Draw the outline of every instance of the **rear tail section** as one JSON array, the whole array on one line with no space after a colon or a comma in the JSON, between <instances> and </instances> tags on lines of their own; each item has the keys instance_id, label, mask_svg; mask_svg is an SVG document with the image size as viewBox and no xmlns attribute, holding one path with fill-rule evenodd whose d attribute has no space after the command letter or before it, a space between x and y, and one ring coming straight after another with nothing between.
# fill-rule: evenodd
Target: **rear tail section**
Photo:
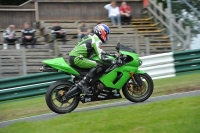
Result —
<instances>
[{"instance_id":1,"label":"rear tail section","mask_svg":"<svg viewBox=\"0 0 200 133\"><path fill-rule=\"evenodd\" d=\"M58 70L71 74L76 75L80 75L77 71L70 66L62 57L58 58L52 59L42 61L45 65L46 66L40 69L42 71L48 70L46 71L50 70L49 71L53 70L54 71ZM47 68L49 69L45 69L45 67Z\"/></svg>"}]
</instances>

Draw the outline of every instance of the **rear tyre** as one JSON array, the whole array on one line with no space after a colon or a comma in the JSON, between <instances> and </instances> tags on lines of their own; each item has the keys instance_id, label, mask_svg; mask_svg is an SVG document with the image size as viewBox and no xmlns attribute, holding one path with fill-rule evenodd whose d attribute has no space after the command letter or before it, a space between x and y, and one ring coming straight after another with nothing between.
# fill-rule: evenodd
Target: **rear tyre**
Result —
<instances>
[{"instance_id":1,"label":"rear tyre","mask_svg":"<svg viewBox=\"0 0 200 133\"><path fill-rule=\"evenodd\" d=\"M46 101L47 105L53 112L61 114L68 113L72 111L78 106L79 102L79 95L77 95L70 99L66 101L64 101L62 100L62 96L70 89L73 84L72 82L66 81L60 80L62 81L57 81L51 85L48 89L46 93Z\"/></svg>"},{"instance_id":2,"label":"rear tyre","mask_svg":"<svg viewBox=\"0 0 200 133\"><path fill-rule=\"evenodd\" d=\"M142 102L148 99L151 95L153 91L154 87L153 81L151 77L147 74L141 74L139 75L143 82L141 83L143 84L142 87L138 87L140 86L134 84L133 80L130 78L128 82L123 86L122 91L126 99L127 99L132 102Z\"/></svg>"}]
</instances>

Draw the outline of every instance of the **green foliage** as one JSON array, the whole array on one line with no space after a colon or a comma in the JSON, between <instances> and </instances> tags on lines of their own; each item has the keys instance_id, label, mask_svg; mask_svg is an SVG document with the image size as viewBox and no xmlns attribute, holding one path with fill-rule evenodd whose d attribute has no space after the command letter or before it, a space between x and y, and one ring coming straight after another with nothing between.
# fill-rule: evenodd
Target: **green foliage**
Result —
<instances>
[{"instance_id":1,"label":"green foliage","mask_svg":"<svg viewBox=\"0 0 200 133\"><path fill-rule=\"evenodd\" d=\"M19 5L29 0L0 0L0 5Z\"/></svg>"},{"instance_id":2,"label":"green foliage","mask_svg":"<svg viewBox=\"0 0 200 133\"><path fill-rule=\"evenodd\" d=\"M176 2L172 2L173 15L174 13L176 17L177 22L178 20L182 20L183 21L183 25L186 26L190 26L191 28L192 36L197 36L195 35L200 34L200 15L198 18L198 14L194 12L194 10L192 9L186 4L181 0L176 0ZM187 0L187 2L191 4L193 7L199 11L200 11L200 4L199 0Z\"/></svg>"},{"instance_id":3,"label":"green foliage","mask_svg":"<svg viewBox=\"0 0 200 133\"><path fill-rule=\"evenodd\" d=\"M17 123L5 128L1 128L0 131L2 133L11 133L15 132L24 133L30 132L28 133L198 133L200 130L200 112L199 114L200 107L199 105L200 99L199 95L195 97L187 97L187 98L164 101L146 104L140 104L133 106L119 107L115 107L107 109L77 113L72 113L64 115L48 120L43 121L23 122Z\"/></svg>"},{"instance_id":4,"label":"green foliage","mask_svg":"<svg viewBox=\"0 0 200 133\"><path fill-rule=\"evenodd\" d=\"M181 0L171 0L172 8L172 12L175 16L177 21L181 20L182 22L183 20L183 26L190 26L192 35L192 37L194 37L198 34L200 34L200 16L198 17L197 13L193 13L195 12L186 4ZM189 3L195 8L199 11L200 11L200 4L199 0L187 0L188 4ZM167 0L158 0L158 4L159 2L163 3L163 7L166 8L167 8Z\"/></svg>"}]
</instances>

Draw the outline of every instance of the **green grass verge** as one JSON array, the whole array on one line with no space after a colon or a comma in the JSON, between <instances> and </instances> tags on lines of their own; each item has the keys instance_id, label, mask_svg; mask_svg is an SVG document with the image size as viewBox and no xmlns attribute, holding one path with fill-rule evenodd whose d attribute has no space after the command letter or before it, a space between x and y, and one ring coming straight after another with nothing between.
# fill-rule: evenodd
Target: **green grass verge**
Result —
<instances>
[{"instance_id":1,"label":"green grass verge","mask_svg":"<svg viewBox=\"0 0 200 133\"><path fill-rule=\"evenodd\" d=\"M78 113L72 113L48 120L37 122L23 122L17 123L5 128L0 129L0 133L11 133L15 132L20 133L59 133L120 133L170 133L199 133L200 129L200 112L199 114L200 106L199 107L200 100L200 96L194 97L187 97L185 98L166 101L163 101L145 104L140 104L132 106L121 107L117 107L106 109L99 110L95 111L90 111Z\"/></svg>"},{"instance_id":2,"label":"green grass verge","mask_svg":"<svg viewBox=\"0 0 200 133\"><path fill-rule=\"evenodd\" d=\"M0 105L0 121L18 118L29 116L37 115L51 112L46 105L44 96L40 96L38 97L30 98L26 98L18 100L14 100L7 102L1 102ZM168 94L188 91L200 89L199 87L200 85L199 78L200 80L200 74L190 74L192 75L177 76L177 77L162 79L154 80L154 89L153 96L156 96ZM95 102L83 104L81 102L78 107L82 107L89 106L96 104L98 104L107 103L111 101L104 101L100 102ZM110 102L115 102L117 101L124 100L126 99L121 99L119 100L113 100Z\"/></svg>"}]
</instances>

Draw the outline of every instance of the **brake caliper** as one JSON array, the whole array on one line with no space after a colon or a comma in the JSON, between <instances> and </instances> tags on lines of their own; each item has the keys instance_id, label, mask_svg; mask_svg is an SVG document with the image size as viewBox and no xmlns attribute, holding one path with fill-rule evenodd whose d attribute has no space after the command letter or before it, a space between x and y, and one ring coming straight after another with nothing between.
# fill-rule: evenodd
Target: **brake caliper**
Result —
<instances>
[{"instance_id":1,"label":"brake caliper","mask_svg":"<svg viewBox=\"0 0 200 133\"><path fill-rule=\"evenodd\" d=\"M59 92L60 96L63 96L65 91L61 90Z\"/></svg>"}]
</instances>

